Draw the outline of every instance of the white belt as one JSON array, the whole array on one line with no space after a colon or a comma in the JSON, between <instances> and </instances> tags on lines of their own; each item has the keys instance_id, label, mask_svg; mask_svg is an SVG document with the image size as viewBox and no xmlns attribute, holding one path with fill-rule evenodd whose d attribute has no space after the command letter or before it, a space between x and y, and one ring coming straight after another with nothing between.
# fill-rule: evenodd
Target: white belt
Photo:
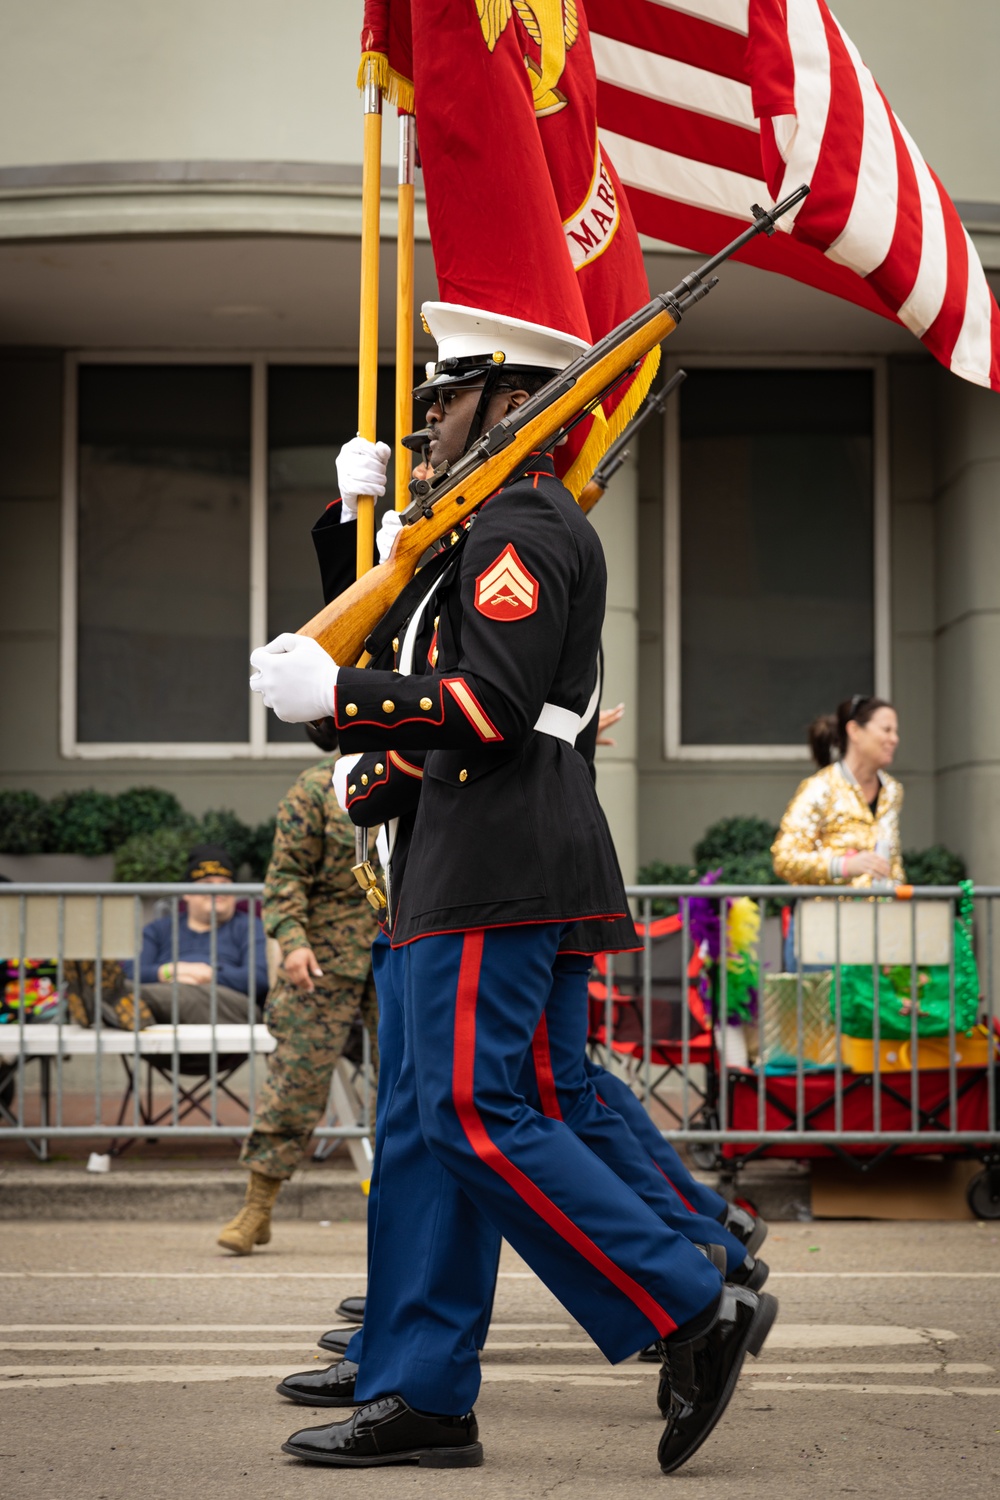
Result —
<instances>
[{"instance_id":1,"label":"white belt","mask_svg":"<svg viewBox=\"0 0 1000 1500\"><path fill-rule=\"evenodd\" d=\"M554 736L573 746L584 721L582 716L550 702L545 702L534 726L536 731Z\"/></svg>"}]
</instances>

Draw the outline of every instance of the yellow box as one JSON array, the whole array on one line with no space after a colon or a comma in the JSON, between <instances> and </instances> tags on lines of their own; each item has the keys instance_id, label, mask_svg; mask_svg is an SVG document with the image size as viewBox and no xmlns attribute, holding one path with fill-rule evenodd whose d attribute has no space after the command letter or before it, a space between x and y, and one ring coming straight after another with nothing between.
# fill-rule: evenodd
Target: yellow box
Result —
<instances>
[{"instance_id":1,"label":"yellow box","mask_svg":"<svg viewBox=\"0 0 1000 1500\"><path fill-rule=\"evenodd\" d=\"M989 1060L989 1037L984 1027L977 1027L972 1032L955 1034L955 1064L959 1067L985 1067ZM841 1039L841 1055L844 1067L858 1073L874 1072L873 1040L844 1034ZM879 1040L879 1072L910 1072L912 1067L912 1051L910 1039L900 1040ZM917 1070L943 1070L949 1067L949 1037L935 1037L918 1039Z\"/></svg>"}]
</instances>

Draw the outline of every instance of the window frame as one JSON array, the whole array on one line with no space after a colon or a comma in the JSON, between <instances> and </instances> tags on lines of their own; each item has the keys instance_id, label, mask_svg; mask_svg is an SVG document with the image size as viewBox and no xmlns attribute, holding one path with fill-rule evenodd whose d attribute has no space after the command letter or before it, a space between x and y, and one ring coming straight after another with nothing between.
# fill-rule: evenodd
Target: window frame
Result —
<instances>
[{"instance_id":1,"label":"window frame","mask_svg":"<svg viewBox=\"0 0 1000 1500\"><path fill-rule=\"evenodd\" d=\"M311 745L267 741L267 710L259 694L249 693L249 739L229 742L83 742L78 739L77 655L78 647L78 371L85 364L186 365L246 365L251 371L250 480L249 640L253 645L265 641L267 626L267 561L268 367L276 365L352 365L344 352L307 350L143 350L70 351L64 358L64 376L61 554L60 699L60 753L63 758L82 760L218 760L311 762L317 753Z\"/></svg>"},{"instance_id":2,"label":"window frame","mask_svg":"<svg viewBox=\"0 0 1000 1500\"><path fill-rule=\"evenodd\" d=\"M891 570L888 377L885 357L843 355L702 355L667 356L664 367L667 379L679 368L748 369L864 369L872 371L873 511L873 618L874 694L891 699ZM671 762L802 761L808 758L804 745L683 743L681 739L682 712L681 689L680 420L679 400L668 402L664 413L663 530L664 607L663 618L664 757Z\"/></svg>"}]
</instances>

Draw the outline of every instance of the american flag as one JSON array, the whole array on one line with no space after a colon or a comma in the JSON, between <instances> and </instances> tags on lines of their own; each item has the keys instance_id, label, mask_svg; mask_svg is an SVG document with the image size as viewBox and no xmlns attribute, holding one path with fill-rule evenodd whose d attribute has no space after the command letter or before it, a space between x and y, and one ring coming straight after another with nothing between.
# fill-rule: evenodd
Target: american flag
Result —
<instances>
[{"instance_id":1,"label":"american flag","mask_svg":"<svg viewBox=\"0 0 1000 1500\"><path fill-rule=\"evenodd\" d=\"M904 325L951 371L974 383L1000 390L1000 313L958 212L824 0L586 0L598 85L598 114L602 140L626 187L639 231L688 250L710 255L731 239L754 202L776 201L804 181L811 185L810 197L779 224L784 233L761 248L756 242L741 257L867 307Z\"/></svg>"}]
</instances>

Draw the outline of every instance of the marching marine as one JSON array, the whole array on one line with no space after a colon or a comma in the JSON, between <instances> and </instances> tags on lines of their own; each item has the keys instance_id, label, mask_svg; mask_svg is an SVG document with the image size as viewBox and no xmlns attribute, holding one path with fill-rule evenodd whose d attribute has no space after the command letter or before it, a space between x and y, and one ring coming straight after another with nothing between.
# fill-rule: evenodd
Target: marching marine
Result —
<instances>
[{"instance_id":1,"label":"marching marine","mask_svg":"<svg viewBox=\"0 0 1000 1500\"><path fill-rule=\"evenodd\" d=\"M425 752L421 789L391 943L406 950L404 1076L411 1080L420 1136L394 1161L394 1133L406 1134L401 1084L389 1104L382 1179L400 1173L404 1190L416 1195L441 1171L451 1172L475 1207L518 1250L614 1362L659 1339L668 1373L667 1426L660 1444L660 1467L670 1473L701 1445L729 1401L745 1354L759 1352L777 1310L773 1297L725 1284L716 1269L584 1146L563 1120L533 1111L518 1091L518 1079L571 941L580 956L634 945L620 873L586 763L573 747L592 694L604 607L605 571L599 541L540 454L482 506L466 535L455 575L440 589L436 664L429 673L364 671L334 663L308 636L283 636L253 654L254 686L286 721L333 716L345 751ZM445 1366L423 1359L451 1310L446 1286L426 1318L411 1306L401 1318L392 1285L373 1270L365 1316L377 1313L357 1384L358 1409L348 1422L295 1434L285 1450L313 1461L351 1466L404 1461L454 1467L483 1461L472 1404L480 1378L471 1337ZM566 366L581 346L553 330L446 306L439 321L438 412L429 457L434 466L457 459L471 440L528 397L532 374ZM529 375L504 391L502 373L527 369Z\"/></svg>"}]
</instances>

